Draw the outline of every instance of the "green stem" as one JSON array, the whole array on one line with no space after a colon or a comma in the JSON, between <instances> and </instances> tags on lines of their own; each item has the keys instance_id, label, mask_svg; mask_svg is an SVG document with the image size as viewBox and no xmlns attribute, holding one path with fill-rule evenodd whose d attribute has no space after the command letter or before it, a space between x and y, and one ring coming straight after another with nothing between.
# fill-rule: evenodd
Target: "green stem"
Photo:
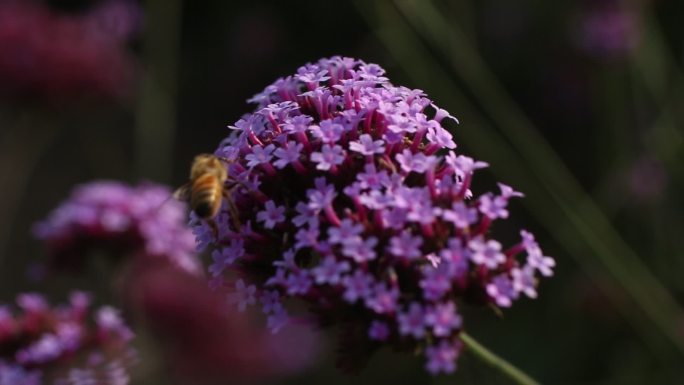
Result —
<instances>
[{"instance_id":1,"label":"green stem","mask_svg":"<svg viewBox=\"0 0 684 385\"><path fill-rule=\"evenodd\" d=\"M522 385L538 385L539 383L528 375L504 359L489 350L465 332L461 332L459 336L461 340L467 348L467 351L470 352L483 362L500 372L507 377L514 383Z\"/></svg>"}]
</instances>

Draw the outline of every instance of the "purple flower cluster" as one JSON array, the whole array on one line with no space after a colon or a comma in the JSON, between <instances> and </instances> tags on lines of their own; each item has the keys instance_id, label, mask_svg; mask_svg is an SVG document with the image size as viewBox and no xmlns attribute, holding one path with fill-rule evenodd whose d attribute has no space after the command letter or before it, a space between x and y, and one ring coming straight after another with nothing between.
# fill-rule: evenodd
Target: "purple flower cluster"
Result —
<instances>
[{"instance_id":1,"label":"purple flower cluster","mask_svg":"<svg viewBox=\"0 0 684 385\"><path fill-rule=\"evenodd\" d=\"M45 241L53 255L53 263L58 267L77 267L82 265L82 260L89 249L98 248L120 255L138 255L158 259L164 259L183 270L195 274L201 273L201 268L195 252L195 242L192 233L185 224L186 208L184 204L171 198L171 191L165 187L147 183L133 188L122 183L107 181L99 181L83 185L76 188L69 199L53 211L46 220L37 224L34 231L37 237Z\"/></svg>"},{"instance_id":2,"label":"purple flower cluster","mask_svg":"<svg viewBox=\"0 0 684 385\"><path fill-rule=\"evenodd\" d=\"M18 311L14 311L8 306L0 305L0 385L38 385L42 384L69 385L95 384L104 385L125 385L129 383L128 369L136 362L135 351L129 346L134 335L124 323L116 309L109 307L103 307L91 314L89 295L81 292L73 292L69 304L51 307L42 296L32 293L21 294L17 297Z\"/></svg>"},{"instance_id":3,"label":"purple flower cluster","mask_svg":"<svg viewBox=\"0 0 684 385\"><path fill-rule=\"evenodd\" d=\"M322 322L332 320L364 330L362 343L376 347L385 344L401 349L424 351L427 370L433 374L453 372L462 344L457 336L464 325L459 309L463 302L507 307L522 296L536 297L537 276L551 276L554 260L544 255L531 234L523 230L521 242L506 248L489 234L493 221L509 217L508 202L522 194L501 183L497 192L475 195L470 189L474 172L488 165L454 151L456 146L444 124L458 121L446 111L434 105L422 91L391 85L380 66L349 58L334 57L300 67L295 75L281 78L251 99L259 107L230 127L235 131L223 141L215 154L230 159L229 176L239 187L232 190L231 197L239 209L238 229L226 207L218 217L218 235L205 223L196 220L193 227L201 247L213 247L212 285L234 291L229 298L242 308L259 300L273 331L283 326L288 318L282 302L287 296L305 300ZM251 285L227 278L226 271L238 271Z\"/></svg>"}]
</instances>

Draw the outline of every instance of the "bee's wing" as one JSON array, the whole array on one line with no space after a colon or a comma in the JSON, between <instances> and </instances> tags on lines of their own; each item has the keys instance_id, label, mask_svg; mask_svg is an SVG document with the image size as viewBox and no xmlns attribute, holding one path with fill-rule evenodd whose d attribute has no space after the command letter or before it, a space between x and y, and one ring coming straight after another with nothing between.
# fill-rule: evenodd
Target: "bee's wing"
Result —
<instances>
[{"instance_id":1,"label":"bee's wing","mask_svg":"<svg viewBox=\"0 0 684 385\"><path fill-rule=\"evenodd\" d=\"M181 201L185 202L189 202L190 198L191 186L190 182L174 191L172 195L165 199L156 207L156 211L162 210L163 207L168 203L173 200Z\"/></svg>"},{"instance_id":2,"label":"bee's wing","mask_svg":"<svg viewBox=\"0 0 684 385\"><path fill-rule=\"evenodd\" d=\"M184 185L175 190L173 194L173 198L182 201L186 202L190 200L191 189L191 185L192 184L188 183Z\"/></svg>"}]
</instances>

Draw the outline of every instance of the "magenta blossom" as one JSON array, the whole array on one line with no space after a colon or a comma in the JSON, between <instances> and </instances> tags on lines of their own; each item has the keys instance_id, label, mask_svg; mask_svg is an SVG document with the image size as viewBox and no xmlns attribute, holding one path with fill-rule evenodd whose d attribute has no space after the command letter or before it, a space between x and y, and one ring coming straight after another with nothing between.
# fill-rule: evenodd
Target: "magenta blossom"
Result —
<instances>
[{"instance_id":1,"label":"magenta blossom","mask_svg":"<svg viewBox=\"0 0 684 385\"><path fill-rule=\"evenodd\" d=\"M73 292L69 304L52 307L38 294L28 293L19 295L17 299L19 310L14 312L7 306L0 306L0 384L34 385L47 384L76 385L80 384L125 385L129 383L129 370L137 359L135 350L130 346L133 334L124 322L116 309L106 306L94 312L90 312L90 296L80 292Z\"/></svg>"},{"instance_id":2,"label":"magenta blossom","mask_svg":"<svg viewBox=\"0 0 684 385\"><path fill-rule=\"evenodd\" d=\"M108 0L82 14L66 14L51 9L47 6L32 1L0 2L0 81L3 85L0 96L21 97L33 101L37 99L54 103L95 98L119 100L131 95L135 71L135 61L127 45L140 29L142 12L137 2L126 0Z\"/></svg>"},{"instance_id":3,"label":"magenta blossom","mask_svg":"<svg viewBox=\"0 0 684 385\"><path fill-rule=\"evenodd\" d=\"M588 54L599 59L626 59L638 46L641 39L642 29L639 18L639 11L627 3L613 0L589 2L589 6L582 10L576 21L576 28L573 32L577 46Z\"/></svg>"},{"instance_id":4,"label":"magenta blossom","mask_svg":"<svg viewBox=\"0 0 684 385\"><path fill-rule=\"evenodd\" d=\"M470 190L474 173L488 164L455 152L456 145L444 124L455 124L455 118L433 104L422 91L392 85L379 66L350 58L334 57L301 67L296 75L281 78L250 100L258 104L256 112L246 115L231 128L235 131L223 141L216 154L230 154L233 161L227 170L238 184L230 196L240 211L236 222L226 208L218 218L218 237L204 222L196 221L194 229L200 247L212 248L216 259L211 268L214 286L231 290L230 301L244 307L258 297L274 331L288 321L283 299L293 297L306 301L321 323L340 322L342 331L340 365L356 371L365 363L359 352L369 352L382 345L425 353L427 370L434 374L453 372L462 344L458 336L466 322L458 311L465 303L506 307L523 296L535 297L538 276L550 276L554 261L543 254L531 234L524 232L520 243L507 247L490 236L493 222L509 218L508 201L523 195L503 183L494 192L476 193ZM237 271L248 284L231 276Z\"/></svg>"}]
</instances>

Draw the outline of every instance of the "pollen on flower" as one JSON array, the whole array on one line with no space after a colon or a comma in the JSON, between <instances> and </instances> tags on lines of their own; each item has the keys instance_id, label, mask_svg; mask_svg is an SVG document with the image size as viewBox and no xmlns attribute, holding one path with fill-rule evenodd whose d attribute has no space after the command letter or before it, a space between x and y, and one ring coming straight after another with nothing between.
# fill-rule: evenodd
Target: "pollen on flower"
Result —
<instances>
[{"instance_id":1,"label":"pollen on flower","mask_svg":"<svg viewBox=\"0 0 684 385\"><path fill-rule=\"evenodd\" d=\"M450 373L456 369L456 360L463 346L458 335L467 322L458 310L467 305L510 306L523 295L534 299L539 276L551 276L556 262L543 254L532 234L523 231L520 243L506 246L492 237L491 229L497 220L509 218L508 202L523 195L503 183L493 192L471 192L474 173L488 164L456 152L456 144L446 125L459 123L449 112L436 106L422 91L392 85L380 66L349 58L331 57L301 67L295 75L283 77L249 100L258 106L231 127L232 131L215 153L232 155L231 173L239 183L230 193L238 209L240 228L236 228L226 207L218 217L219 239L201 236L211 229L201 221L193 222L200 245L213 247L211 272L215 283L223 279L233 281L236 271L242 279L235 284L216 287L234 287L228 297L241 308L259 302L268 319L268 327L275 333L292 319L286 312L284 298L305 300L322 325L339 320L343 336L359 335L366 344L423 352L429 373ZM359 358L341 353L341 367L359 370Z\"/></svg>"}]
</instances>

